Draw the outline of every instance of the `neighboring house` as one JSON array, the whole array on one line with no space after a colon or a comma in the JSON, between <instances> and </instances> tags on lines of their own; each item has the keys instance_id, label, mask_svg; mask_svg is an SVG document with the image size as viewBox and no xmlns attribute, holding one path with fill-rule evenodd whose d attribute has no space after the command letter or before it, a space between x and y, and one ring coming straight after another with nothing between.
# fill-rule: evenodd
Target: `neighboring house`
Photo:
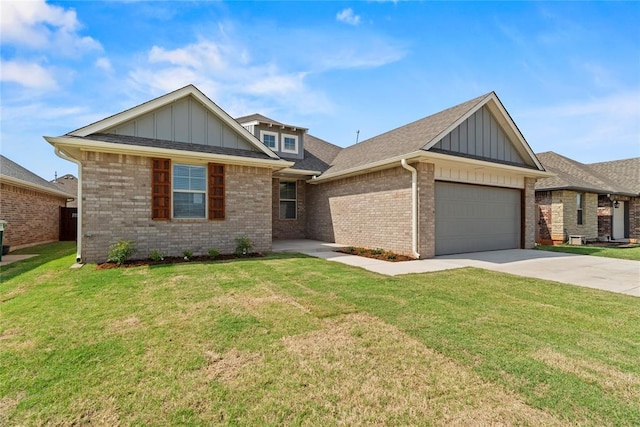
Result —
<instances>
[{"instance_id":1,"label":"neighboring house","mask_svg":"<svg viewBox=\"0 0 640 427\"><path fill-rule=\"evenodd\" d=\"M270 251L272 239L310 238L350 245L377 247L425 259L440 254L485 250L533 247L535 238L534 180L549 176L493 92L347 148L341 148L310 135L305 127L282 123L257 114L234 119L192 85L183 88L61 136L45 138L61 157L79 164L80 236L78 257L87 262L104 261L110 244L121 238L135 240L142 258L155 249L167 255L180 255L184 249L203 254L210 248L232 253L238 237L249 237L256 251Z\"/></svg>"},{"instance_id":2,"label":"neighboring house","mask_svg":"<svg viewBox=\"0 0 640 427\"><path fill-rule=\"evenodd\" d=\"M49 181L59 187L63 191L73 195L77 195L78 189L78 179L74 175L70 174L66 174L60 177L56 177L53 181ZM78 206L76 198L72 202L67 203L67 207L71 208L75 208Z\"/></svg>"},{"instance_id":3,"label":"neighboring house","mask_svg":"<svg viewBox=\"0 0 640 427\"><path fill-rule=\"evenodd\" d=\"M55 241L59 241L60 223L60 208L65 207L75 196L70 194L0 154L0 218L8 221L4 236L4 245L10 245L12 250Z\"/></svg>"},{"instance_id":4,"label":"neighboring house","mask_svg":"<svg viewBox=\"0 0 640 427\"><path fill-rule=\"evenodd\" d=\"M567 242L570 235L583 236L586 241L602 240L637 239L640 232L640 180L639 176L640 158L592 164L584 164L552 152L537 154L546 170L555 174L555 176L539 180L536 184L536 202L538 209L538 221L537 242L544 244L556 244Z\"/></svg>"}]
</instances>

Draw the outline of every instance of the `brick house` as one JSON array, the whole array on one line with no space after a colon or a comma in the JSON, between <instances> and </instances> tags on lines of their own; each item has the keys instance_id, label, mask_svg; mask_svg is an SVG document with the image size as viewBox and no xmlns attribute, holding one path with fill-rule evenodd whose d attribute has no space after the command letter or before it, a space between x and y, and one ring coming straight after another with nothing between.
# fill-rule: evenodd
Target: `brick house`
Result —
<instances>
[{"instance_id":1,"label":"brick house","mask_svg":"<svg viewBox=\"0 0 640 427\"><path fill-rule=\"evenodd\" d=\"M11 251L40 244L58 241L59 237L60 217L60 208L65 206L74 200L75 196L70 194L0 154L0 219L7 220L7 228L4 235L3 244L11 246Z\"/></svg>"},{"instance_id":2,"label":"brick house","mask_svg":"<svg viewBox=\"0 0 640 427\"><path fill-rule=\"evenodd\" d=\"M567 241L570 235L582 236L588 241L603 241L629 239L636 242L640 234L640 158L590 164L584 164L552 152L546 152L537 155L546 169L556 176L542 179L536 182L536 203L539 217L536 241L542 244L559 244Z\"/></svg>"},{"instance_id":3,"label":"brick house","mask_svg":"<svg viewBox=\"0 0 640 427\"><path fill-rule=\"evenodd\" d=\"M214 247L224 253L234 251L236 237L249 237L256 251L270 251L272 239L310 238L346 244L381 248L421 258L468 251L532 247L535 239L534 185L537 178L549 177L495 93L490 93L344 149L311 135L305 127L283 123L258 114L233 119L195 87L190 85L62 136L45 138L61 157L79 164L80 235L78 257L87 262L104 261L108 246L118 238L135 240L142 257L155 248L168 255L177 255L187 248L197 254Z\"/></svg>"}]
</instances>

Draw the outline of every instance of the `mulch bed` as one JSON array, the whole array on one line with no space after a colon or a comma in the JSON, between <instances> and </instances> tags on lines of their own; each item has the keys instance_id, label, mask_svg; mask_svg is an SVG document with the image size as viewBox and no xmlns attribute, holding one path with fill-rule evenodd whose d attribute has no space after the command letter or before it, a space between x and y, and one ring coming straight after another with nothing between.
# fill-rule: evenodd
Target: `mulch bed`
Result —
<instances>
[{"instance_id":1,"label":"mulch bed","mask_svg":"<svg viewBox=\"0 0 640 427\"><path fill-rule=\"evenodd\" d=\"M192 256L187 259L180 256L166 256L161 260L155 261L150 259L134 260L129 260L119 265L113 262L107 262L96 265L98 270L118 268L125 268L145 266L164 265L182 263L205 262L226 260L246 258L255 258L264 257L264 254L260 253L251 253L249 254L240 256L233 254L222 254L215 257L211 257L207 255Z\"/></svg>"},{"instance_id":2,"label":"mulch bed","mask_svg":"<svg viewBox=\"0 0 640 427\"><path fill-rule=\"evenodd\" d=\"M414 258L403 255L393 253L393 252L380 249L371 249L359 247L346 247L334 250L337 252L353 255L370 258L391 262L397 262L412 261L416 259Z\"/></svg>"}]
</instances>

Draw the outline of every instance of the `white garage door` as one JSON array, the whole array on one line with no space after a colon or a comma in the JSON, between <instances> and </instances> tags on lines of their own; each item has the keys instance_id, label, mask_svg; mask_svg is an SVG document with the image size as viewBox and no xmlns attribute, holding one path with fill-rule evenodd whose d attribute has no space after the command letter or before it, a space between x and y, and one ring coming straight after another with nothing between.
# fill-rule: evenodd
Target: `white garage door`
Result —
<instances>
[{"instance_id":1,"label":"white garage door","mask_svg":"<svg viewBox=\"0 0 640 427\"><path fill-rule=\"evenodd\" d=\"M521 244L521 190L444 182L436 182L435 189L435 218L436 228L435 251L437 255L519 248Z\"/></svg>"}]
</instances>

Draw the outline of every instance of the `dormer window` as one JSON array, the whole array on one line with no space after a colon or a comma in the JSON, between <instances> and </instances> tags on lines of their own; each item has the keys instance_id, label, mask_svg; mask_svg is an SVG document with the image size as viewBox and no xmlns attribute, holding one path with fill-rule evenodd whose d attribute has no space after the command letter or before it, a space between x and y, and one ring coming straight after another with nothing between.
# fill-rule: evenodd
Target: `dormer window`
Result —
<instances>
[{"instance_id":1,"label":"dormer window","mask_svg":"<svg viewBox=\"0 0 640 427\"><path fill-rule=\"evenodd\" d=\"M279 150L278 149L278 133L274 132L261 130L260 133L260 138L264 145L275 151Z\"/></svg>"},{"instance_id":2,"label":"dormer window","mask_svg":"<svg viewBox=\"0 0 640 427\"><path fill-rule=\"evenodd\" d=\"M298 154L298 136L294 135L284 134L282 136L282 152Z\"/></svg>"}]
</instances>

